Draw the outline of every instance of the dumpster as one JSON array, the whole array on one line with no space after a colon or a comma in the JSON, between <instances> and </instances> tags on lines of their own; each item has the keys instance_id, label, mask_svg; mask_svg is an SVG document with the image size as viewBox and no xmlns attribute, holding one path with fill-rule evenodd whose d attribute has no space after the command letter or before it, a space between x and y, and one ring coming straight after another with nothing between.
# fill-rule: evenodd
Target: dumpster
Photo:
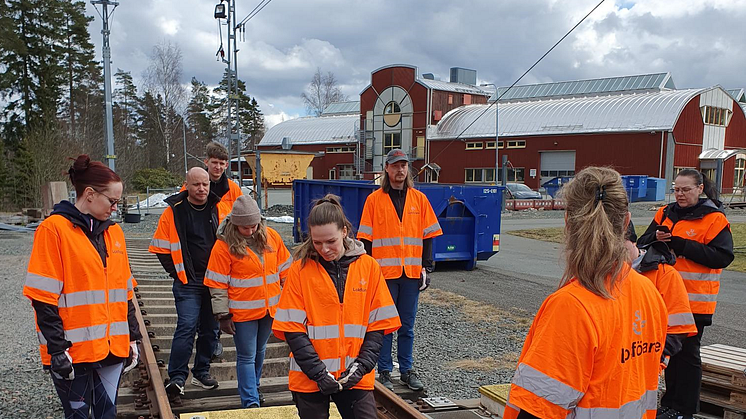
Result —
<instances>
[{"instance_id":1,"label":"dumpster","mask_svg":"<svg viewBox=\"0 0 746 419\"><path fill-rule=\"evenodd\" d=\"M645 196L644 201L653 201L651 202L663 201L665 200L666 190L666 179L649 177L647 179L647 187Z\"/></svg>"},{"instance_id":2,"label":"dumpster","mask_svg":"<svg viewBox=\"0 0 746 419\"><path fill-rule=\"evenodd\" d=\"M499 251L500 215L503 187L491 185L467 185L418 183L415 187L426 195L437 216L444 234L433 239L433 256L435 261L465 261L467 270L474 269L477 260L486 260ZM367 196L380 187L367 181L346 181L294 180L293 185L294 207L294 241L301 242L307 235L307 219L313 201L318 199L329 193L340 196L342 205L348 218L356 231Z\"/></svg>"},{"instance_id":3,"label":"dumpster","mask_svg":"<svg viewBox=\"0 0 746 419\"><path fill-rule=\"evenodd\" d=\"M630 202L637 202L642 200L646 196L647 192L647 175L622 175L622 182L627 192L628 196Z\"/></svg>"},{"instance_id":4,"label":"dumpster","mask_svg":"<svg viewBox=\"0 0 746 419\"><path fill-rule=\"evenodd\" d=\"M564 184L568 183L573 177L556 177L549 180L541 185L552 198L557 198L558 192Z\"/></svg>"}]
</instances>

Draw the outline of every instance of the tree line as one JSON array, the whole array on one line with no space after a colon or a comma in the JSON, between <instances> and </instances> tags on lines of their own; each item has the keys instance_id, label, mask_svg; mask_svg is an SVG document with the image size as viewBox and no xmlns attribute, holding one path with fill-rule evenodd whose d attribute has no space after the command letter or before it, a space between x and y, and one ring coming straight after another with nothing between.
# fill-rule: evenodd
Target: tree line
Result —
<instances>
[{"instance_id":1,"label":"tree line","mask_svg":"<svg viewBox=\"0 0 746 419\"><path fill-rule=\"evenodd\" d=\"M87 26L94 18L85 14L85 2L71 0L0 0L0 149L0 210L41 206L41 187L48 181L62 180L70 163L66 158L85 153L97 160L103 160L106 154L102 65L96 59ZM227 92L229 77L227 69L217 87L213 88L193 77L188 88L183 83L182 54L177 44L162 42L153 47L148 68L137 85L130 71L118 69L113 76L113 122L117 173L123 178L127 191L133 191L132 180L138 171L145 169L161 169L182 177L186 168L201 164L197 159L189 158L185 169L183 143L186 138L187 155L202 156L206 143L216 140L227 144L226 120L228 107ZM243 150L258 142L264 134L264 117L255 99L246 94L245 82L238 80L239 120Z\"/></svg>"}]
</instances>

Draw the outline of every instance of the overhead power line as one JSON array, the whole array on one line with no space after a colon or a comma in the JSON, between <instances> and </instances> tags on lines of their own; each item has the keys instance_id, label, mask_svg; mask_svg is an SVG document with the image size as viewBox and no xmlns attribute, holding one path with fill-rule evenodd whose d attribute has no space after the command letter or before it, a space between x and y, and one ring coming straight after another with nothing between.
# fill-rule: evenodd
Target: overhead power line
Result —
<instances>
[{"instance_id":1,"label":"overhead power line","mask_svg":"<svg viewBox=\"0 0 746 419\"><path fill-rule=\"evenodd\" d=\"M255 16L265 7L273 0L262 0L247 16L234 26L238 27L244 24L250 20Z\"/></svg>"}]
</instances>

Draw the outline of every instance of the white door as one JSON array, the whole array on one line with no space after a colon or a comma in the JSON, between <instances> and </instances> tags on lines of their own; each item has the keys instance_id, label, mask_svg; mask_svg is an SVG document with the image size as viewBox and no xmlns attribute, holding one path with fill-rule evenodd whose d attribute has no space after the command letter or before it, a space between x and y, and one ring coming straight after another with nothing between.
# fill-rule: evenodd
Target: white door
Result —
<instances>
[{"instance_id":1,"label":"white door","mask_svg":"<svg viewBox=\"0 0 746 419\"><path fill-rule=\"evenodd\" d=\"M540 185L549 180L555 177L562 176L574 176L575 172L575 151L553 151L549 152L541 152L540 181Z\"/></svg>"},{"instance_id":2,"label":"white door","mask_svg":"<svg viewBox=\"0 0 746 419\"><path fill-rule=\"evenodd\" d=\"M306 179L313 179L313 167L309 165L306 170Z\"/></svg>"}]
</instances>

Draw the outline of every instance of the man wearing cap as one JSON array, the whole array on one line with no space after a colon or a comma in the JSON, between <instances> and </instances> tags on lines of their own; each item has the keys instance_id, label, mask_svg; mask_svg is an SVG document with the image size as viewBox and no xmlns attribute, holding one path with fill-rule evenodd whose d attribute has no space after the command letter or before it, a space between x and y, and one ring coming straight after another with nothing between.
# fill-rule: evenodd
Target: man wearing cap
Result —
<instances>
[{"instance_id":1,"label":"man wearing cap","mask_svg":"<svg viewBox=\"0 0 746 419\"><path fill-rule=\"evenodd\" d=\"M185 383L189 373L188 365L194 345L194 335L198 334L194 364L192 371L192 384L208 389L218 388L218 381L209 374L211 358L218 339L218 323L212 314L210 291L203 283L211 249L215 243L218 224L218 204L221 198L211 191L209 175L204 169L196 167L188 171L186 177L186 190L166 199L168 206L160 218L149 251L156 254L165 270L174 280L173 291L177 313L177 322L172 343L168 367L169 382L165 390L172 396L183 395Z\"/></svg>"},{"instance_id":2,"label":"man wearing cap","mask_svg":"<svg viewBox=\"0 0 746 419\"><path fill-rule=\"evenodd\" d=\"M387 154L380 189L368 196L363 211L357 237L363 242L367 253L378 261L399 314L402 325L397 332L397 354L402 383L414 390L423 390L424 386L413 370L413 358L414 326L420 292L429 286L429 272L433 270L432 247L432 238L442 234L437 218L429 202L423 193L415 189L413 181L408 172L409 159L401 149L394 149ZM389 334L385 336L378 362L379 379L388 389L393 389L391 374L393 367L391 353L393 337Z\"/></svg>"}]
</instances>

